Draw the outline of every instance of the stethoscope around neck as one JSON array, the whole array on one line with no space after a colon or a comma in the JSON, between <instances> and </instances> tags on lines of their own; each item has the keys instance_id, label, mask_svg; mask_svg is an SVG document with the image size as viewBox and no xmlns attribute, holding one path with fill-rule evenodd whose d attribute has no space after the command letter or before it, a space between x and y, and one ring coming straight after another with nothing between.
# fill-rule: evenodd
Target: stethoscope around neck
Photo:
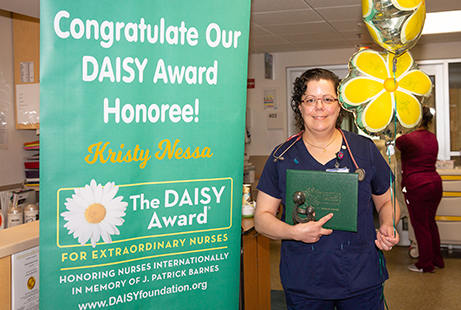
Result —
<instances>
[{"instance_id":1,"label":"stethoscope around neck","mask_svg":"<svg viewBox=\"0 0 461 310\"><path fill-rule=\"evenodd\" d=\"M277 148L273 153L273 161L275 162L280 161L278 160L283 161L284 159L283 155L298 141L301 139L304 132L304 130L303 130L289 137L284 143L280 144ZM338 129L342 136L346 145L347 149L356 169L355 171L358 175L358 180L362 182L365 178L366 173L364 169L359 167L352 153L347 140L342 130L338 128ZM276 154L284 144L294 139L295 139L281 154L277 156Z\"/></svg>"}]
</instances>

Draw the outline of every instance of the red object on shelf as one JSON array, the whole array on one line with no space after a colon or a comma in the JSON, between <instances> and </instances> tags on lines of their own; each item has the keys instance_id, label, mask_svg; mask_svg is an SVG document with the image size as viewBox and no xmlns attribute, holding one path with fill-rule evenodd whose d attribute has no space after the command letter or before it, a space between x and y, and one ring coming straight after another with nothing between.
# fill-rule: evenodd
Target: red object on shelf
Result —
<instances>
[{"instance_id":1,"label":"red object on shelf","mask_svg":"<svg viewBox=\"0 0 461 310\"><path fill-rule=\"evenodd\" d=\"M39 144L39 140L35 140L37 141L33 141L24 143L24 145L25 147L30 146L40 145Z\"/></svg>"},{"instance_id":2,"label":"red object on shelf","mask_svg":"<svg viewBox=\"0 0 461 310\"><path fill-rule=\"evenodd\" d=\"M32 169L39 168L39 161L32 161L30 162L24 162L24 165L26 169Z\"/></svg>"}]
</instances>

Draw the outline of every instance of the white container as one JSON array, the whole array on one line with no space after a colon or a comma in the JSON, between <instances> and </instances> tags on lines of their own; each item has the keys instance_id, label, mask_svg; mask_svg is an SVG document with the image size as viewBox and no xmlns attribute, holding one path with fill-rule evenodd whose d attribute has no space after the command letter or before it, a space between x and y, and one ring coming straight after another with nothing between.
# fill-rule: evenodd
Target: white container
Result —
<instances>
[{"instance_id":1,"label":"white container","mask_svg":"<svg viewBox=\"0 0 461 310\"><path fill-rule=\"evenodd\" d=\"M445 161L437 161L436 164L436 168L439 169L454 169L454 165L455 161L453 160L447 160Z\"/></svg>"},{"instance_id":2,"label":"white container","mask_svg":"<svg viewBox=\"0 0 461 310\"><path fill-rule=\"evenodd\" d=\"M251 202L253 203L247 204L242 206L242 217L247 218L255 217L254 216L256 204L256 202Z\"/></svg>"},{"instance_id":3,"label":"white container","mask_svg":"<svg viewBox=\"0 0 461 310\"><path fill-rule=\"evenodd\" d=\"M252 202L251 191L251 184L243 184L242 197L242 205L250 204Z\"/></svg>"},{"instance_id":4,"label":"white container","mask_svg":"<svg viewBox=\"0 0 461 310\"><path fill-rule=\"evenodd\" d=\"M23 224L23 212L22 208L18 207L19 206L15 206L10 208L9 207L7 214L7 228L9 228L17 226Z\"/></svg>"},{"instance_id":5,"label":"white container","mask_svg":"<svg viewBox=\"0 0 461 310\"><path fill-rule=\"evenodd\" d=\"M24 208L24 223L27 223L35 221L39 219L39 207L35 204L30 204L25 207Z\"/></svg>"}]
</instances>

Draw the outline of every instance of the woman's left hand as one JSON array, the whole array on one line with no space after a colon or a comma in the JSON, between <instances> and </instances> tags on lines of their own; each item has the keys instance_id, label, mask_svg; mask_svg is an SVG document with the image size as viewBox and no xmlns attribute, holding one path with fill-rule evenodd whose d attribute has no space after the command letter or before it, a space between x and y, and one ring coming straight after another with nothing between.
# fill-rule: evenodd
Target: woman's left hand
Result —
<instances>
[{"instance_id":1,"label":"woman's left hand","mask_svg":"<svg viewBox=\"0 0 461 310\"><path fill-rule=\"evenodd\" d=\"M391 226L385 224L381 226L377 232L375 243L378 248L384 251L388 251L399 242L399 235L397 231Z\"/></svg>"},{"instance_id":2,"label":"woman's left hand","mask_svg":"<svg viewBox=\"0 0 461 310\"><path fill-rule=\"evenodd\" d=\"M393 199L392 200L391 189L390 187L385 194L379 195L372 195L373 201L379 216L380 227L378 231L377 231L375 243L378 248L384 251L389 251L395 245L399 242L399 236L397 232L394 228L397 224L400 218L400 209L397 200Z\"/></svg>"}]
</instances>

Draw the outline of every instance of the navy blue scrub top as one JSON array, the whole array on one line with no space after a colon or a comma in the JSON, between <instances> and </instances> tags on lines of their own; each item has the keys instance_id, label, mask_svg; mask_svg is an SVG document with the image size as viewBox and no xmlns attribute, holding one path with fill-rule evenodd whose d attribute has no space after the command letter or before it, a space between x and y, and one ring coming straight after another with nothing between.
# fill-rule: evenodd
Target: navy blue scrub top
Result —
<instances>
[{"instance_id":1,"label":"navy blue scrub top","mask_svg":"<svg viewBox=\"0 0 461 310\"><path fill-rule=\"evenodd\" d=\"M352 297L377 288L389 277L385 266L384 257L380 257L378 249L375 244L376 234L374 223L372 194L381 196L390 188L390 180L393 176L388 165L374 143L368 138L352 133L344 131L347 140L358 166L366 170L366 178L359 183L357 232L333 231L332 235L322 236L318 242L310 244L292 240L283 240L281 250L280 274L283 287L287 292L309 298L322 299L342 299ZM261 191L277 199L281 199L284 206L286 197L286 170L290 169L323 171L334 168L336 160L334 159L324 165L316 161L307 150L301 138L283 155L284 160L275 161L272 153L267 161L257 187ZM347 167L353 173L356 169L343 140L342 149L344 156L339 162L341 168ZM284 144L275 155L279 155L292 144L292 140Z\"/></svg>"}]
</instances>

